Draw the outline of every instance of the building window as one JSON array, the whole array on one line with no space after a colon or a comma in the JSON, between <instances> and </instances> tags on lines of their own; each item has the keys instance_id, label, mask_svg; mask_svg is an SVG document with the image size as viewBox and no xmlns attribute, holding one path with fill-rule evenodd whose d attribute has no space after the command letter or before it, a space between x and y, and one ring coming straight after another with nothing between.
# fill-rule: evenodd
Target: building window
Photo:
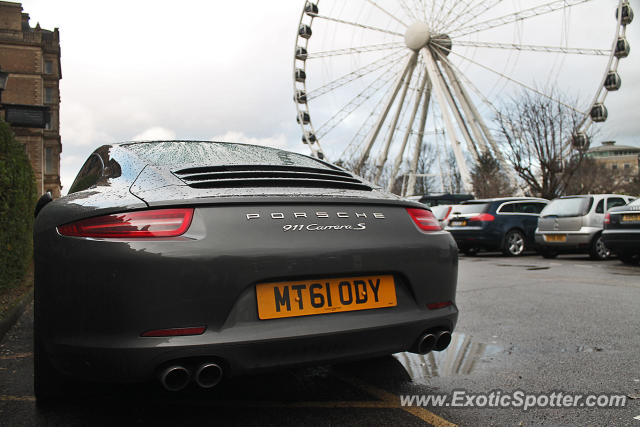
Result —
<instances>
[{"instance_id":1,"label":"building window","mask_svg":"<svg viewBox=\"0 0 640 427\"><path fill-rule=\"evenodd\" d=\"M45 147L45 174L54 174L54 156L53 147Z\"/></svg>"},{"instance_id":2,"label":"building window","mask_svg":"<svg viewBox=\"0 0 640 427\"><path fill-rule=\"evenodd\" d=\"M630 169L630 164L624 164L624 169Z\"/></svg>"},{"instance_id":3,"label":"building window","mask_svg":"<svg viewBox=\"0 0 640 427\"><path fill-rule=\"evenodd\" d=\"M613 164L612 166L612 170L616 170L618 169L618 165L617 164Z\"/></svg>"},{"instance_id":4,"label":"building window","mask_svg":"<svg viewBox=\"0 0 640 427\"><path fill-rule=\"evenodd\" d=\"M44 61L44 73L47 74L53 74L53 62L51 61Z\"/></svg>"},{"instance_id":5,"label":"building window","mask_svg":"<svg viewBox=\"0 0 640 427\"><path fill-rule=\"evenodd\" d=\"M54 88L52 87L45 87L44 96L44 103L46 104L50 104L54 103L53 98L54 100Z\"/></svg>"}]
</instances>

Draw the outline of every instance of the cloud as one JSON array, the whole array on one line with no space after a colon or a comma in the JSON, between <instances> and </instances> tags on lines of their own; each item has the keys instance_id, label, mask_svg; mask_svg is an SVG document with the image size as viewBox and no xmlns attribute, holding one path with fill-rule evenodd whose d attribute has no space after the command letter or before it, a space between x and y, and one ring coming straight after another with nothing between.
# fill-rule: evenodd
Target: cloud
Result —
<instances>
[{"instance_id":1,"label":"cloud","mask_svg":"<svg viewBox=\"0 0 640 427\"><path fill-rule=\"evenodd\" d=\"M155 126L147 129L144 131L132 137L131 139L136 141L153 140L169 140L176 139L176 134L174 131L159 126Z\"/></svg>"}]
</instances>

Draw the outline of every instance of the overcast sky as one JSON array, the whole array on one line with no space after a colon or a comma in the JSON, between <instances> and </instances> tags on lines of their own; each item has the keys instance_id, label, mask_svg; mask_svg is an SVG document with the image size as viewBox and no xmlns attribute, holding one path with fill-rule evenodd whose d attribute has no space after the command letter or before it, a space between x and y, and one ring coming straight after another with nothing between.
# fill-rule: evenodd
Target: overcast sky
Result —
<instances>
[{"instance_id":1,"label":"overcast sky","mask_svg":"<svg viewBox=\"0 0 640 427\"><path fill-rule=\"evenodd\" d=\"M61 127L62 143L61 178L65 193L88 154L102 144L127 140L171 138L190 139L214 139L267 144L306 152L300 141L300 131L295 121L295 109L292 99L291 67L297 25L303 0L269 1L126 1L112 0L105 2L50 0L23 0L23 11L30 14L32 27L39 23L45 29L60 28L62 56L61 105ZM620 142L639 144L635 137L640 134L637 97L640 92L640 32L636 28L640 22L633 22L627 33L632 49L631 55L622 62L620 69L624 89L607 99L610 118L604 135ZM631 0L636 12L640 14L640 0ZM607 9L606 18L613 20L613 10Z\"/></svg>"}]
</instances>

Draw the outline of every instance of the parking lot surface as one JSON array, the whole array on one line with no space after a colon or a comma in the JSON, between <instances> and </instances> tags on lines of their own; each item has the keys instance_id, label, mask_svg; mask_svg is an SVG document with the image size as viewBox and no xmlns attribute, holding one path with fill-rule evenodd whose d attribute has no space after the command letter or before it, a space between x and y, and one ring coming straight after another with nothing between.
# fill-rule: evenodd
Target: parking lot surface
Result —
<instances>
[{"instance_id":1,"label":"parking lot surface","mask_svg":"<svg viewBox=\"0 0 640 427\"><path fill-rule=\"evenodd\" d=\"M461 257L457 301L461 315L450 347L445 351L421 356L408 353L346 364L289 369L261 375L227 379L212 391L192 389L179 393L164 392L157 383L137 385L81 385L64 402L44 407L36 406L32 384L32 308L28 309L0 345L0 426L63 425L67 426L167 424L194 425L435 425L640 425L640 339L640 267L627 266L616 260L594 262L583 256L562 256L550 261L534 255L512 258L489 254L468 258ZM417 396L490 393L508 394L519 390L528 394L560 392L581 395L619 394L627 398L623 408L551 407L530 409L444 406L402 406L401 396Z\"/></svg>"}]
</instances>

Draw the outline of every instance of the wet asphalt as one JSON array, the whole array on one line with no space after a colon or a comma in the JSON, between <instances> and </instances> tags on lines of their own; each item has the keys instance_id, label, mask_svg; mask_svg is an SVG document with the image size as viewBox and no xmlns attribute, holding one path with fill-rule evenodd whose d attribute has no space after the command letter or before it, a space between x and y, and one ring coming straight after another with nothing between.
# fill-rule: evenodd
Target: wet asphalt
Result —
<instances>
[{"instance_id":1,"label":"wet asphalt","mask_svg":"<svg viewBox=\"0 0 640 427\"><path fill-rule=\"evenodd\" d=\"M32 310L31 305L0 345L0 426L62 425L67 426L105 425L348 425L512 425L619 425L640 426L640 390L640 267L625 266L617 260L594 262L583 256L563 256L550 261L534 255L511 259L489 254L470 258L461 258L457 301L461 314L451 345L446 351L420 356L407 353L347 364L290 369L257 376L240 377L227 380L211 391L191 389L178 393L166 393L155 383L129 386L84 384L74 389L67 400L44 407L35 404L32 383ZM625 408L541 408L524 411L520 408L401 407L399 396L403 394L433 395L461 390L473 393L501 392L550 393L554 391L581 395L611 393L628 396Z\"/></svg>"}]
</instances>

